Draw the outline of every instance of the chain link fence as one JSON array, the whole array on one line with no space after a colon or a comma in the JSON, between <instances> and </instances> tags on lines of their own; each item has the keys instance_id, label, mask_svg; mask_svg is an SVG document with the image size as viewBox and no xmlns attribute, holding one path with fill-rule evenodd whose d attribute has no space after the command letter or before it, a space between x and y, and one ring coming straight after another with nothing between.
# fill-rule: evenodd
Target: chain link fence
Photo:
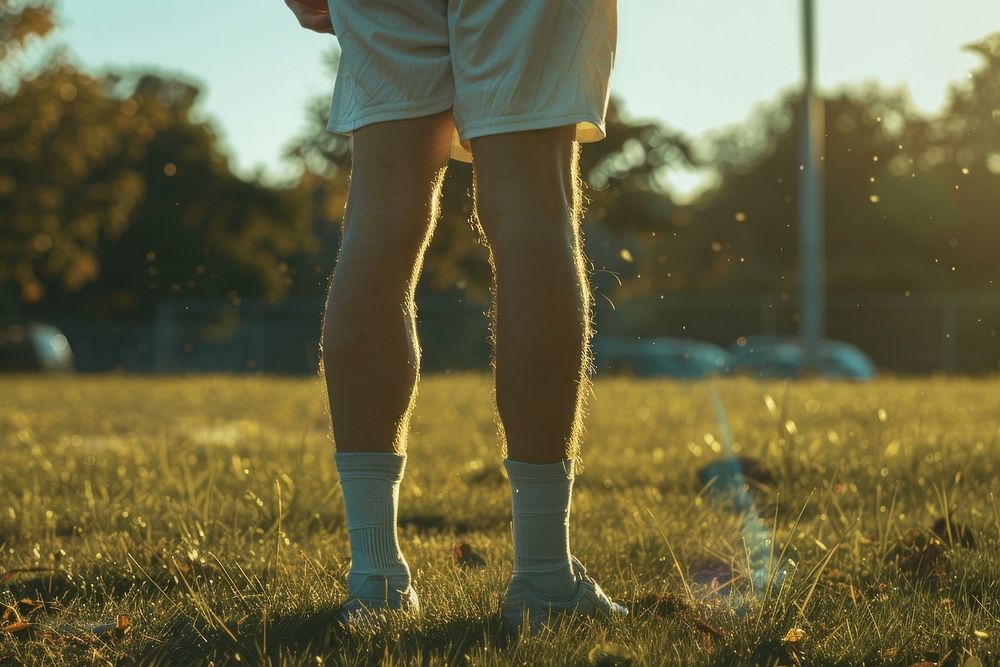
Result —
<instances>
[{"instance_id":1,"label":"chain link fence","mask_svg":"<svg viewBox=\"0 0 1000 667\"><path fill-rule=\"evenodd\" d=\"M282 374L311 374L317 371L323 302L317 299L294 300L273 304L249 300L238 304L225 301L180 299L161 302L150 319L105 321L55 318L52 323L60 327L69 339L81 372L125 371L138 373L255 372ZM902 374L947 373L980 374L1000 372L1000 295L964 294L841 294L828 297L827 337L852 343L866 353L881 371ZM595 321L598 336L690 338L728 347L741 336L767 335L794 336L798 326L795 301L787 295L677 294L614 305L601 298L596 303ZM419 322L425 372L488 369L490 358L487 304L468 302L460 295L438 295L420 300Z\"/></svg>"}]
</instances>

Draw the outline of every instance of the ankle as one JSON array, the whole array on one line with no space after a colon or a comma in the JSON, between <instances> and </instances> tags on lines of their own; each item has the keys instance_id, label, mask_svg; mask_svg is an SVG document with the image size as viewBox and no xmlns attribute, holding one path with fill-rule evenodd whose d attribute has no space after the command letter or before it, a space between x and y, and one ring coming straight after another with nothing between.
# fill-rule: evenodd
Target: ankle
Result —
<instances>
[{"instance_id":1,"label":"ankle","mask_svg":"<svg viewBox=\"0 0 1000 667\"><path fill-rule=\"evenodd\" d=\"M550 565L543 569L519 570L514 572L513 576L527 581L543 598L551 600L563 600L571 597L576 587L576 582L570 562Z\"/></svg>"},{"instance_id":2,"label":"ankle","mask_svg":"<svg viewBox=\"0 0 1000 667\"><path fill-rule=\"evenodd\" d=\"M411 576L408 570L380 573L362 572L349 572L347 576L347 587L349 596L355 596L372 597L373 593L378 598L388 595L391 591L405 591L412 585Z\"/></svg>"}]
</instances>

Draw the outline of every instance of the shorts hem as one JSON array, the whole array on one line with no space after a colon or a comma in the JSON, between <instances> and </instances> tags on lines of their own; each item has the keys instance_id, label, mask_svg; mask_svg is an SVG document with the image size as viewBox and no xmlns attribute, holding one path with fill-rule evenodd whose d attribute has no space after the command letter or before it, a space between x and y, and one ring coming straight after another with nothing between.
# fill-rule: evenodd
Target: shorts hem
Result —
<instances>
[{"instance_id":1,"label":"shorts hem","mask_svg":"<svg viewBox=\"0 0 1000 667\"><path fill-rule=\"evenodd\" d=\"M577 140L586 143L598 141L606 137L605 121L599 115L586 111L567 112L553 115L532 113L481 119L462 124L460 137L463 142L480 137L511 132L553 128L569 124L590 123L599 134L583 133L577 128Z\"/></svg>"},{"instance_id":2,"label":"shorts hem","mask_svg":"<svg viewBox=\"0 0 1000 667\"><path fill-rule=\"evenodd\" d=\"M346 120L328 121L326 131L338 134L350 135L356 130L375 123L399 120L407 120L431 115L452 108L453 104L453 97L426 103L421 105L405 104L384 105L372 108L353 118Z\"/></svg>"}]
</instances>

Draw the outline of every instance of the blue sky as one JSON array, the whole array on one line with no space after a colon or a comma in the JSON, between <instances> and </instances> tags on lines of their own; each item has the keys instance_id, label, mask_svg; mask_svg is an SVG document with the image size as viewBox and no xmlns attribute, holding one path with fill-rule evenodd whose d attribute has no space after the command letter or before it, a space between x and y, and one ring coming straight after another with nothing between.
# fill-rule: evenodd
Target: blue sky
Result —
<instances>
[{"instance_id":1,"label":"blue sky","mask_svg":"<svg viewBox=\"0 0 1000 667\"><path fill-rule=\"evenodd\" d=\"M336 39L300 30L282 0L161 0L157 2L125 2L121 0L59 0L63 26L56 35L79 63L93 70L139 67L180 74L205 86L202 111L216 123L237 166L244 172L259 170L276 178L288 173L279 156L286 141L305 126L304 104L311 97L331 93L333 81L321 64L321 55ZM756 105L769 101L800 80L799 0L619 0L619 43L613 87L631 117L658 119L694 137L746 120ZM932 113L944 103L949 83L961 81L977 61L960 47L1000 28L1000 1L980 0L817 0L818 81L826 90L873 81L890 88L907 87L918 109ZM673 181L681 191L694 187L698 178L678 173Z\"/></svg>"}]
</instances>

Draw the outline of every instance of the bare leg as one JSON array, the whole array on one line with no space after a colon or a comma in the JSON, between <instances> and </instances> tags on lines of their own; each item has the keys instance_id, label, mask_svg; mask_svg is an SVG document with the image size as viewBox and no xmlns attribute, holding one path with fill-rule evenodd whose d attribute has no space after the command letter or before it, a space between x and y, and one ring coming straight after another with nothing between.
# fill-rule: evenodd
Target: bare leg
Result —
<instances>
[{"instance_id":1,"label":"bare leg","mask_svg":"<svg viewBox=\"0 0 1000 667\"><path fill-rule=\"evenodd\" d=\"M473 139L476 205L481 228L489 246L495 281L494 334L497 402L509 459L529 463L552 463L575 457L580 435L584 393L587 383L590 302L579 231L580 196L577 169L578 156L572 126L552 129L503 134Z\"/></svg>"},{"instance_id":2,"label":"bare leg","mask_svg":"<svg viewBox=\"0 0 1000 667\"><path fill-rule=\"evenodd\" d=\"M352 174L339 258L330 287L324 324L322 353L336 448L341 452L404 452L408 422L416 391L420 356L416 330L416 313L413 296L425 249L437 216L440 189L450 149L452 128L450 110L432 116L370 125L355 132Z\"/></svg>"},{"instance_id":3,"label":"bare leg","mask_svg":"<svg viewBox=\"0 0 1000 667\"><path fill-rule=\"evenodd\" d=\"M553 129L499 135L473 140L478 215L490 249L495 281L495 358L498 408L505 433L508 458L505 463L512 496L513 571L501 607L506 626L536 632L561 611L580 611L589 615L627 615L627 609L613 602L587 573L570 549L570 520L575 458L579 444L584 394L588 383L590 304L579 229L581 195L578 184L578 153L572 126Z\"/></svg>"}]
</instances>

